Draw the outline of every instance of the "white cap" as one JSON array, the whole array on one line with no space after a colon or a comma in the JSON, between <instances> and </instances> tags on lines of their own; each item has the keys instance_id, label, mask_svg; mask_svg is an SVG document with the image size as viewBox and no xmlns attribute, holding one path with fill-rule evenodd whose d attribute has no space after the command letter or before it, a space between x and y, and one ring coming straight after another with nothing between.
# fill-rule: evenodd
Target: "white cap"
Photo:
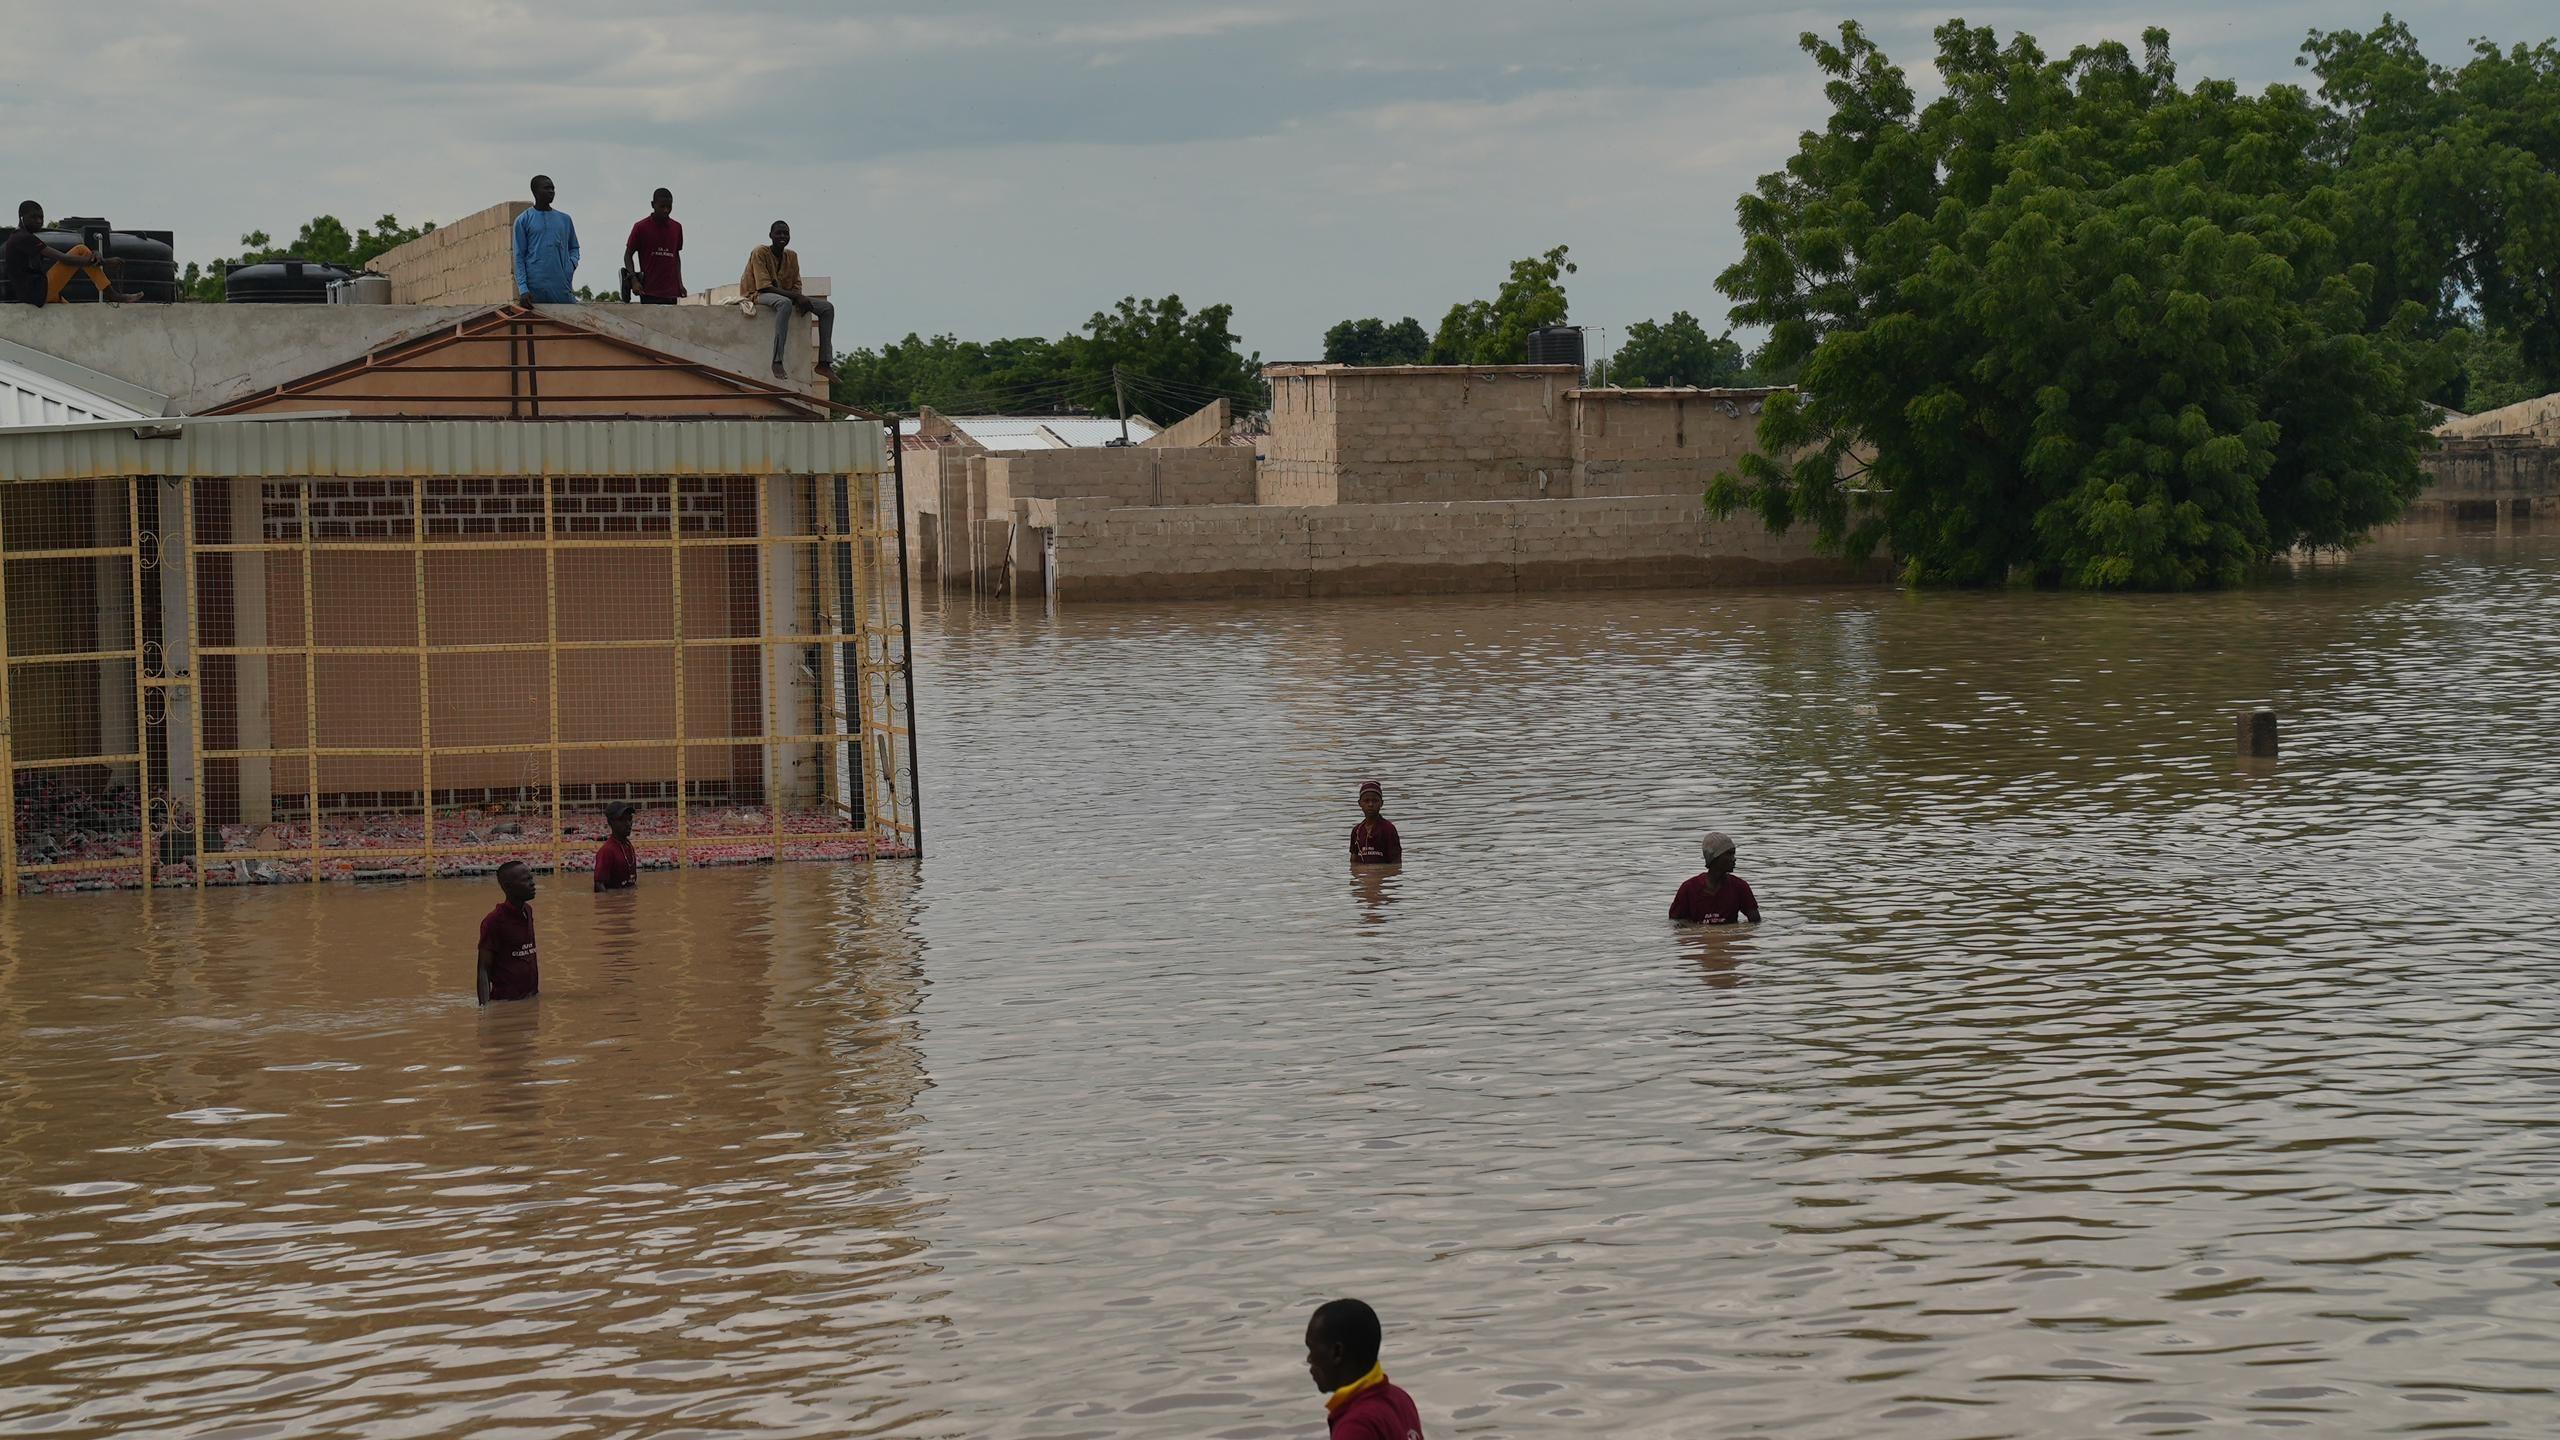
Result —
<instances>
[{"instance_id":1,"label":"white cap","mask_svg":"<svg viewBox=\"0 0 2560 1440\"><path fill-rule=\"evenodd\" d=\"M1732 853L1735 849L1735 843L1730 836L1721 831L1710 831L1704 837L1702 843L1702 855L1706 861L1711 862L1719 855Z\"/></svg>"}]
</instances>

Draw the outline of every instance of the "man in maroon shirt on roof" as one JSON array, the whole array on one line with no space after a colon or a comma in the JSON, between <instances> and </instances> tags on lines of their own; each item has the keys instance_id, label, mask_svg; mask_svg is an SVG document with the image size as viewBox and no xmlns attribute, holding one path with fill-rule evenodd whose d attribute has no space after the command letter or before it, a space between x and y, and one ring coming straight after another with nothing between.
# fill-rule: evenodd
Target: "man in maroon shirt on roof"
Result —
<instances>
[{"instance_id":1,"label":"man in maroon shirt on roof","mask_svg":"<svg viewBox=\"0 0 2560 1440\"><path fill-rule=\"evenodd\" d=\"M1416 1406L1409 1394L1388 1380L1379 1363L1383 1327L1372 1307L1357 1299L1337 1299L1320 1306L1311 1317L1306 1334L1309 1371L1317 1389L1328 1392L1327 1408L1330 1440L1424 1440Z\"/></svg>"},{"instance_id":2,"label":"man in maroon shirt on roof","mask_svg":"<svg viewBox=\"0 0 2560 1440\"><path fill-rule=\"evenodd\" d=\"M662 186L653 192L650 215L635 223L627 238L622 267L627 275L636 275L639 304L675 305L686 293L681 276L681 252L683 248L683 226L672 218L672 192Z\"/></svg>"},{"instance_id":3,"label":"man in maroon shirt on roof","mask_svg":"<svg viewBox=\"0 0 2560 1440\"><path fill-rule=\"evenodd\" d=\"M1704 836L1702 851L1708 870L1683 883L1669 909L1670 920L1728 925L1743 917L1756 924L1762 919L1749 884L1733 873L1735 862L1735 843L1725 832L1713 831Z\"/></svg>"},{"instance_id":4,"label":"man in maroon shirt on roof","mask_svg":"<svg viewBox=\"0 0 2560 1440\"><path fill-rule=\"evenodd\" d=\"M593 888L595 892L636 888L637 873L636 852L630 840L634 809L629 801L617 801L608 805L605 812L610 834L600 845L595 857L593 876Z\"/></svg>"},{"instance_id":5,"label":"man in maroon shirt on roof","mask_svg":"<svg viewBox=\"0 0 2560 1440\"><path fill-rule=\"evenodd\" d=\"M1360 786L1359 803L1365 818L1351 832L1349 846L1351 860L1355 864L1401 863L1401 842L1396 827L1382 816L1383 786L1374 779Z\"/></svg>"},{"instance_id":6,"label":"man in maroon shirt on roof","mask_svg":"<svg viewBox=\"0 0 2560 1440\"><path fill-rule=\"evenodd\" d=\"M521 860L509 860L495 873L505 899L482 920L477 952L476 986L479 1003L533 998L539 992L539 974L534 922L530 904L537 891L531 868Z\"/></svg>"}]
</instances>

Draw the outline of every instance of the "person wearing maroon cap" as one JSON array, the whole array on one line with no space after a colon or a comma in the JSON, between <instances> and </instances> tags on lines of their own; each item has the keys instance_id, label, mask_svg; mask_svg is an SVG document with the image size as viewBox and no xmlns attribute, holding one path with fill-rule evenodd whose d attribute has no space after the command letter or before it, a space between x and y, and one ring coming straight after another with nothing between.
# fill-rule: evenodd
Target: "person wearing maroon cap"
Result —
<instances>
[{"instance_id":1,"label":"person wearing maroon cap","mask_svg":"<svg viewBox=\"0 0 2560 1440\"><path fill-rule=\"evenodd\" d=\"M533 998L539 991L538 955L531 907L537 889L530 866L519 859L504 862L495 873L505 899L482 920L477 952L476 987L479 1003Z\"/></svg>"},{"instance_id":2,"label":"person wearing maroon cap","mask_svg":"<svg viewBox=\"0 0 2560 1440\"><path fill-rule=\"evenodd\" d=\"M1361 1300L1344 1298L1327 1302L1315 1311L1305 1332L1309 1372L1318 1390L1328 1392L1327 1407L1330 1440L1424 1440L1417 1407L1408 1393L1390 1381L1381 1367L1382 1325L1374 1310Z\"/></svg>"},{"instance_id":3,"label":"person wearing maroon cap","mask_svg":"<svg viewBox=\"0 0 2560 1440\"><path fill-rule=\"evenodd\" d=\"M1354 864L1399 864L1401 860L1401 842L1396 827L1382 816L1383 786L1375 780L1363 783L1359 791L1359 802L1364 818L1351 832L1349 844L1350 858Z\"/></svg>"},{"instance_id":4,"label":"person wearing maroon cap","mask_svg":"<svg viewBox=\"0 0 2560 1440\"><path fill-rule=\"evenodd\" d=\"M636 888L637 874L636 853L630 839L634 810L630 801L615 801L606 807L605 813L610 833L600 845L595 857L593 873L593 890L598 893Z\"/></svg>"},{"instance_id":5,"label":"person wearing maroon cap","mask_svg":"<svg viewBox=\"0 0 2560 1440\"><path fill-rule=\"evenodd\" d=\"M1683 883L1670 907L1669 918L1675 921L1728 925L1744 918L1755 924L1762 920L1750 885L1734 873L1736 844L1722 831L1712 831L1703 838L1702 855L1709 869Z\"/></svg>"}]
</instances>

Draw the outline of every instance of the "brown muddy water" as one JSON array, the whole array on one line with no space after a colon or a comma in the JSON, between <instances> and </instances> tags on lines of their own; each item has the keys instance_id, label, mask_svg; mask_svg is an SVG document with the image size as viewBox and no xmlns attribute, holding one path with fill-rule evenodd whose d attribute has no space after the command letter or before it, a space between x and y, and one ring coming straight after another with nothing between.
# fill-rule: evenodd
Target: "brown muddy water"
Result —
<instances>
[{"instance_id":1,"label":"brown muddy water","mask_svg":"<svg viewBox=\"0 0 2560 1440\"><path fill-rule=\"evenodd\" d=\"M1802 592L944 610L921 633L930 857L920 865L651 874L635 896L546 891L542 999L476 1010L468 957L487 882L32 900L0 909L0 1434L232 1436L1318 1436L1300 1342L1307 1307L1344 1292L1373 1300L1432 1437L2560 1434L2560 1041L2554 1041L2560 541L2411 542L2236 595L2170 598ZM1710 825L1733 832L1768 919L1757 931L1681 934L1660 917ZM1358 779L1383 776L1409 851L1400 874L1353 876L1342 857ZM2258 700L2285 712L2281 762L2234 760L2232 714Z\"/></svg>"}]
</instances>

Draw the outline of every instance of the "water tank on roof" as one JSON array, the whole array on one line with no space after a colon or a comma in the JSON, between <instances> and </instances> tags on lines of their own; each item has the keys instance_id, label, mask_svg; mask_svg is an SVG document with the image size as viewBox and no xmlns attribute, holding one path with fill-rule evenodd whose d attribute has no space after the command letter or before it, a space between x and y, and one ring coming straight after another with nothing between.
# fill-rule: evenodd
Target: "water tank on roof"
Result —
<instances>
[{"instance_id":1,"label":"water tank on roof","mask_svg":"<svg viewBox=\"0 0 2560 1440\"><path fill-rule=\"evenodd\" d=\"M1582 367L1585 358L1583 333L1579 327L1552 325L1530 332L1527 343L1527 361L1535 365L1558 365L1567 364Z\"/></svg>"},{"instance_id":2,"label":"water tank on roof","mask_svg":"<svg viewBox=\"0 0 2560 1440\"><path fill-rule=\"evenodd\" d=\"M103 261L112 285L121 292L135 294L148 303L170 303L179 299L178 270L171 231L121 231L102 218L66 217L50 223L39 235L47 245L66 253L81 245ZM95 285L86 275L76 275L67 281L59 298L64 303L91 303L100 299ZM0 238L14 233L13 228L0 228Z\"/></svg>"},{"instance_id":3,"label":"water tank on roof","mask_svg":"<svg viewBox=\"0 0 2560 1440\"><path fill-rule=\"evenodd\" d=\"M326 304L331 283L352 278L352 272L335 265L291 259L229 266L226 272L226 298L230 303Z\"/></svg>"}]
</instances>

